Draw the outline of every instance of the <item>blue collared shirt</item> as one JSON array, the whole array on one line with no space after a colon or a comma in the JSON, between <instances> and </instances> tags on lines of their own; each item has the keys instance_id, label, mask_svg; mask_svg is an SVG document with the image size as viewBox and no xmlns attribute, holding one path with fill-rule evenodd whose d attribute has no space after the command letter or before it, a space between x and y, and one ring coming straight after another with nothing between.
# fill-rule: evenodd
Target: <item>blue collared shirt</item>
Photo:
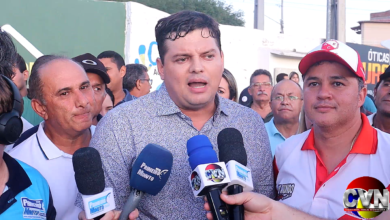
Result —
<instances>
[{"instance_id":1,"label":"blue collared shirt","mask_svg":"<svg viewBox=\"0 0 390 220\"><path fill-rule=\"evenodd\" d=\"M138 98L130 94L128 90L127 89L123 89L123 90L125 94L125 98L121 101L117 103L118 104L113 107L115 107L125 102L130 101L137 99Z\"/></svg>"},{"instance_id":2,"label":"blue collared shirt","mask_svg":"<svg viewBox=\"0 0 390 220\"><path fill-rule=\"evenodd\" d=\"M270 121L265 124L265 127L267 131L270 143L272 156L276 155L275 154L276 147L280 144L284 142L286 138L279 132L275 126L274 122L274 118L273 117Z\"/></svg>"}]
</instances>

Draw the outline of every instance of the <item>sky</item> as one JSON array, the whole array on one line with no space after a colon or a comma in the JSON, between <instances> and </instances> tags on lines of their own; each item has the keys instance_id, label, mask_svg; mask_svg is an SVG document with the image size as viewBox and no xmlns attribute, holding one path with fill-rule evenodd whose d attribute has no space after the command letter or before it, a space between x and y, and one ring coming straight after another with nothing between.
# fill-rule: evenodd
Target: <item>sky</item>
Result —
<instances>
[{"instance_id":1,"label":"sky","mask_svg":"<svg viewBox=\"0 0 390 220\"><path fill-rule=\"evenodd\" d=\"M284 34L299 35L322 38L326 38L326 20L327 0L284 0L283 8L284 26ZM370 20L370 13L390 10L390 0L346 0L346 38L347 42L356 43L361 43L361 35L356 34L351 28L359 25L358 21ZM264 28L266 32L280 33L280 27L281 11L281 0L265 0L265 21ZM227 4L232 5L234 10L242 10L244 13L245 27L253 28L254 24L254 0L222 0Z\"/></svg>"}]
</instances>

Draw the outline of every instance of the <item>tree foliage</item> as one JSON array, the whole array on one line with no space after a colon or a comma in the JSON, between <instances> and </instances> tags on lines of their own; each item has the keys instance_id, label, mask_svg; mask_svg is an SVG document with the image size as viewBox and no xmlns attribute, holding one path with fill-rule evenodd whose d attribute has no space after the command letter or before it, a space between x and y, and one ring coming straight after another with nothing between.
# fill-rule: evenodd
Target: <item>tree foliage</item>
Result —
<instances>
[{"instance_id":1,"label":"tree foliage","mask_svg":"<svg viewBox=\"0 0 390 220\"><path fill-rule=\"evenodd\" d=\"M131 0L145 5L171 14L184 10L192 10L200 12L207 14L211 16L215 19L221 24L231 25L238 26L244 26L243 11L234 11L231 5L226 4L220 0ZM130 0L112 0L117 1L126 2Z\"/></svg>"}]
</instances>

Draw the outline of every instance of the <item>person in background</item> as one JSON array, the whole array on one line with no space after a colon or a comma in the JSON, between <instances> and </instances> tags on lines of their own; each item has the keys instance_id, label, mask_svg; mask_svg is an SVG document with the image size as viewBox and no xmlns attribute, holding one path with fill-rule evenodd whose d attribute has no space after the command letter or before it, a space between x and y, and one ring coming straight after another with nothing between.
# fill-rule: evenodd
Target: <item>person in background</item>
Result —
<instances>
[{"instance_id":1,"label":"person in background","mask_svg":"<svg viewBox=\"0 0 390 220\"><path fill-rule=\"evenodd\" d=\"M12 78L12 80L16 85L22 97L28 96L27 95L27 80L29 76L29 73L27 69L25 61L21 55L19 54L17 54L16 62L12 68L14 75Z\"/></svg>"},{"instance_id":2,"label":"person in background","mask_svg":"<svg viewBox=\"0 0 390 220\"><path fill-rule=\"evenodd\" d=\"M367 95L365 98L365 101L363 105L364 109L370 112L372 113L370 114L377 112L377 109L373 100Z\"/></svg>"},{"instance_id":3,"label":"person in background","mask_svg":"<svg viewBox=\"0 0 390 220\"><path fill-rule=\"evenodd\" d=\"M249 93L252 97L253 101L251 104L251 108L259 114L262 118L265 123L269 122L273 116L273 114L270 105L270 97L273 86L272 85L272 77L269 71L262 69L258 69L251 75L250 80L250 86L248 90Z\"/></svg>"},{"instance_id":4,"label":"person in background","mask_svg":"<svg viewBox=\"0 0 390 220\"><path fill-rule=\"evenodd\" d=\"M135 97L138 98L142 96L147 95L152 87L152 81L149 76L147 71L148 71L147 67L145 65L141 64L130 64L126 65L126 73L124 77L123 78L123 88L129 91L130 94Z\"/></svg>"},{"instance_id":5,"label":"person in background","mask_svg":"<svg viewBox=\"0 0 390 220\"><path fill-rule=\"evenodd\" d=\"M276 83L278 83L283 80L285 79L289 79L288 75L285 73L281 73L277 75L276 79Z\"/></svg>"},{"instance_id":6,"label":"person in background","mask_svg":"<svg viewBox=\"0 0 390 220\"><path fill-rule=\"evenodd\" d=\"M111 110L112 108L113 110L115 99L110 89L108 88L106 88L106 91L107 95L104 100L102 105L102 109L100 113L101 116L103 116L107 114L107 112Z\"/></svg>"},{"instance_id":7,"label":"person in background","mask_svg":"<svg viewBox=\"0 0 390 220\"><path fill-rule=\"evenodd\" d=\"M289 78L291 80L297 83L298 85L299 83L299 77L298 73L297 73L293 71L293 72L290 73Z\"/></svg>"},{"instance_id":8,"label":"person in background","mask_svg":"<svg viewBox=\"0 0 390 220\"><path fill-rule=\"evenodd\" d=\"M272 156L274 156L275 152L277 146L282 143L288 138L296 134L299 126L299 117L303 104L303 93L301 87L296 83L290 80L283 80L275 85L272 91L270 104L272 111L274 117L270 121L265 124L270 142Z\"/></svg>"},{"instance_id":9,"label":"person in background","mask_svg":"<svg viewBox=\"0 0 390 220\"><path fill-rule=\"evenodd\" d=\"M27 70L25 61L24 61L23 57L20 56L20 54L17 54L15 63L13 66L12 70L14 74L12 78L13 83L14 82L18 89L21 95L23 99L23 97L27 96L27 81L29 74L28 70ZM22 134L29 129L33 127L34 126L23 117L21 117L21 119L23 123L23 127ZM4 151L8 152L13 148L14 144L9 144L11 145L7 145ZM22 99L22 103L23 105L22 112L24 109L24 100Z\"/></svg>"},{"instance_id":10,"label":"person in background","mask_svg":"<svg viewBox=\"0 0 390 220\"><path fill-rule=\"evenodd\" d=\"M46 55L37 59L33 65L29 82L32 107L36 113L42 117L44 121L40 123L37 130L18 145L10 151L10 155L28 164L36 169L46 178L52 191L54 204L57 210L57 219L76 219L81 211L74 203L78 192L74 176L72 161L72 156L75 151L83 147L87 147L95 128L92 124L92 107L94 104L94 93L84 70L78 63L65 57L50 55Z\"/></svg>"},{"instance_id":11,"label":"person in background","mask_svg":"<svg viewBox=\"0 0 390 220\"><path fill-rule=\"evenodd\" d=\"M92 114L93 118L91 123L96 126L98 122L99 115L102 110L102 106L103 102L106 97L106 86L110 83L110 79L106 71L105 67L96 57L89 53L88 53L72 58L72 59L80 64L83 68L87 74L89 81L94 92L95 101L92 107Z\"/></svg>"},{"instance_id":12,"label":"person in background","mask_svg":"<svg viewBox=\"0 0 390 220\"><path fill-rule=\"evenodd\" d=\"M105 51L96 56L102 62L106 69L106 71L110 78L110 83L106 86L108 86L114 95L115 99L114 107L122 103L135 99L136 97L130 94L128 90L123 88L123 78L126 73L126 68L125 63L123 57L116 52L112 51Z\"/></svg>"},{"instance_id":13,"label":"person in background","mask_svg":"<svg viewBox=\"0 0 390 220\"><path fill-rule=\"evenodd\" d=\"M368 117L369 123L374 127L384 132L389 133L390 133L390 67L388 67L383 74L380 75L380 80L376 85L374 91L375 104L377 107L377 112L369 116Z\"/></svg>"},{"instance_id":14,"label":"person in background","mask_svg":"<svg viewBox=\"0 0 390 220\"><path fill-rule=\"evenodd\" d=\"M299 118L300 118L298 131L297 134L300 134L312 128L312 124L313 125L311 121L307 117L305 113L304 108L302 108Z\"/></svg>"},{"instance_id":15,"label":"person in background","mask_svg":"<svg viewBox=\"0 0 390 220\"><path fill-rule=\"evenodd\" d=\"M250 86L249 86L242 90L242 92L240 94L238 102L242 105L250 108L253 101L253 99L251 95L250 96L248 89L249 91Z\"/></svg>"},{"instance_id":16,"label":"person in background","mask_svg":"<svg viewBox=\"0 0 390 220\"><path fill-rule=\"evenodd\" d=\"M235 79L233 75L229 70L225 69L224 70L218 90L218 94L222 97L229 99L235 102L237 102L237 85Z\"/></svg>"}]
</instances>

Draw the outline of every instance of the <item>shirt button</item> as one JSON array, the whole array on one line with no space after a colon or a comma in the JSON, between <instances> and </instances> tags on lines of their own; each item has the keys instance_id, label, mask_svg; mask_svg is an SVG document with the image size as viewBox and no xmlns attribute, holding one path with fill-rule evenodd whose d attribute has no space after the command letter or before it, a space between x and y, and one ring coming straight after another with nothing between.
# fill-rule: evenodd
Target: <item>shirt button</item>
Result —
<instances>
[{"instance_id":1,"label":"shirt button","mask_svg":"<svg viewBox=\"0 0 390 220\"><path fill-rule=\"evenodd\" d=\"M181 114L181 118L184 119L185 119L185 115Z\"/></svg>"},{"instance_id":2,"label":"shirt button","mask_svg":"<svg viewBox=\"0 0 390 220\"><path fill-rule=\"evenodd\" d=\"M325 187L325 184L322 186Z\"/></svg>"}]
</instances>

